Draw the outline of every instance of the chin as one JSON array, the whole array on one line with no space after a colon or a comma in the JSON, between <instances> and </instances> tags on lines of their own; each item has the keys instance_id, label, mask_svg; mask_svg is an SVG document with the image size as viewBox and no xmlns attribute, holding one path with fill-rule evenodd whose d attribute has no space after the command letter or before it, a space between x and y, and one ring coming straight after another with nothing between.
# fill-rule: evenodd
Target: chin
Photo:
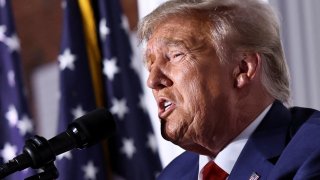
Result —
<instances>
[{"instance_id":1,"label":"chin","mask_svg":"<svg viewBox=\"0 0 320 180\"><path fill-rule=\"evenodd\" d=\"M179 145L179 137L175 136L178 134L176 132L175 134L175 130L176 129L168 128L168 124L163 120L161 120L161 134L164 139L173 143L177 145Z\"/></svg>"},{"instance_id":2,"label":"chin","mask_svg":"<svg viewBox=\"0 0 320 180\"><path fill-rule=\"evenodd\" d=\"M161 134L164 139L170 141L168 134L167 136L166 127L166 122L165 121L161 119Z\"/></svg>"},{"instance_id":3,"label":"chin","mask_svg":"<svg viewBox=\"0 0 320 180\"><path fill-rule=\"evenodd\" d=\"M162 136L165 140L170 141L174 143L176 141L174 139L176 138L172 138L171 134L170 136L170 132L169 134L165 126L166 125L161 124L161 134Z\"/></svg>"}]
</instances>

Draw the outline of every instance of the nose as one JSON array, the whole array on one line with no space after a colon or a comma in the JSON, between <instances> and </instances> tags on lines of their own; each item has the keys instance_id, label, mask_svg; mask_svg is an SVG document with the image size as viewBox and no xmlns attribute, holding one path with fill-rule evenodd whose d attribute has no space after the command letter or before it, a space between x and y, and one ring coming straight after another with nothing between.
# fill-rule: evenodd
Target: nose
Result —
<instances>
[{"instance_id":1,"label":"nose","mask_svg":"<svg viewBox=\"0 0 320 180\"><path fill-rule=\"evenodd\" d=\"M159 90L164 88L167 87L171 86L173 83L173 81L166 75L165 74L159 67L155 67L151 69L148 77L147 82L148 87L155 90Z\"/></svg>"}]
</instances>

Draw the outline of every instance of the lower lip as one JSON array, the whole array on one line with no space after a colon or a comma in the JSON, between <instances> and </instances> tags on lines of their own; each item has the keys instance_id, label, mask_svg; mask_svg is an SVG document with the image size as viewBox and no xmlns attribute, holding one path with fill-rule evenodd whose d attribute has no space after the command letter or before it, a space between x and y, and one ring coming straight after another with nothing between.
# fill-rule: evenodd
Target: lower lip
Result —
<instances>
[{"instance_id":1,"label":"lower lip","mask_svg":"<svg viewBox=\"0 0 320 180\"><path fill-rule=\"evenodd\" d=\"M176 107L175 104L173 104L169 106L166 110L162 109L160 110L159 108L159 113L158 114L160 118L164 118L168 116L175 108Z\"/></svg>"}]
</instances>

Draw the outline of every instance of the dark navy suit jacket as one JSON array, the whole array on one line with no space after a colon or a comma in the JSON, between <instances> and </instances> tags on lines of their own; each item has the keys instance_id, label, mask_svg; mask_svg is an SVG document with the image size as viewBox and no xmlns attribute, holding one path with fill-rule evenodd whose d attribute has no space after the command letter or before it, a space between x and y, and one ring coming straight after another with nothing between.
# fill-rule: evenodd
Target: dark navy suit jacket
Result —
<instances>
[{"instance_id":1,"label":"dark navy suit jacket","mask_svg":"<svg viewBox=\"0 0 320 180\"><path fill-rule=\"evenodd\" d=\"M295 107L288 109L284 106L279 101L275 101L267 114L249 139L236 162L234 167L227 180L248 180L254 174L259 175L259 180L266 179L274 180L281 179L285 180L289 179L302 180L320 179L320 112L312 109ZM195 153L186 151L171 162L158 177L159 180L196 180L198 177L199 155Z\"/></svg>"}]
</instances>

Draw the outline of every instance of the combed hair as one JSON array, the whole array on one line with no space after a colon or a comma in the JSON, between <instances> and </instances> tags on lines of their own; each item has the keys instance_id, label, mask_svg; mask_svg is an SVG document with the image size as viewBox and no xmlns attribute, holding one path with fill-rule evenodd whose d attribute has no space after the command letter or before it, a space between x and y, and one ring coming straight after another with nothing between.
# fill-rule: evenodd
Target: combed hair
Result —
<instances>
[{"instance_id":1,"label":"combed hair","mask_svg":"<svg viewBox=\"0 0 320 180\"><path fill-rule=\"evenodd\" d=\"M209 25L209 34L211 42L216 51L221 63L227 63L233 60L233 56L240 52L249 52L258 53L262 60L262 73L261 80L263 85L270 94L274 98L286 103L290 103L290 95L289 74L283 51L282 44L280 38L280 25L278 17L268 3L258 0L170 0L161 5L142 20L138 27L138 36L141 42L149 39L156 28L170 18L174 16L185 17L198 17L199 21L206 21Z\"/></svg>"}]
</instances>

